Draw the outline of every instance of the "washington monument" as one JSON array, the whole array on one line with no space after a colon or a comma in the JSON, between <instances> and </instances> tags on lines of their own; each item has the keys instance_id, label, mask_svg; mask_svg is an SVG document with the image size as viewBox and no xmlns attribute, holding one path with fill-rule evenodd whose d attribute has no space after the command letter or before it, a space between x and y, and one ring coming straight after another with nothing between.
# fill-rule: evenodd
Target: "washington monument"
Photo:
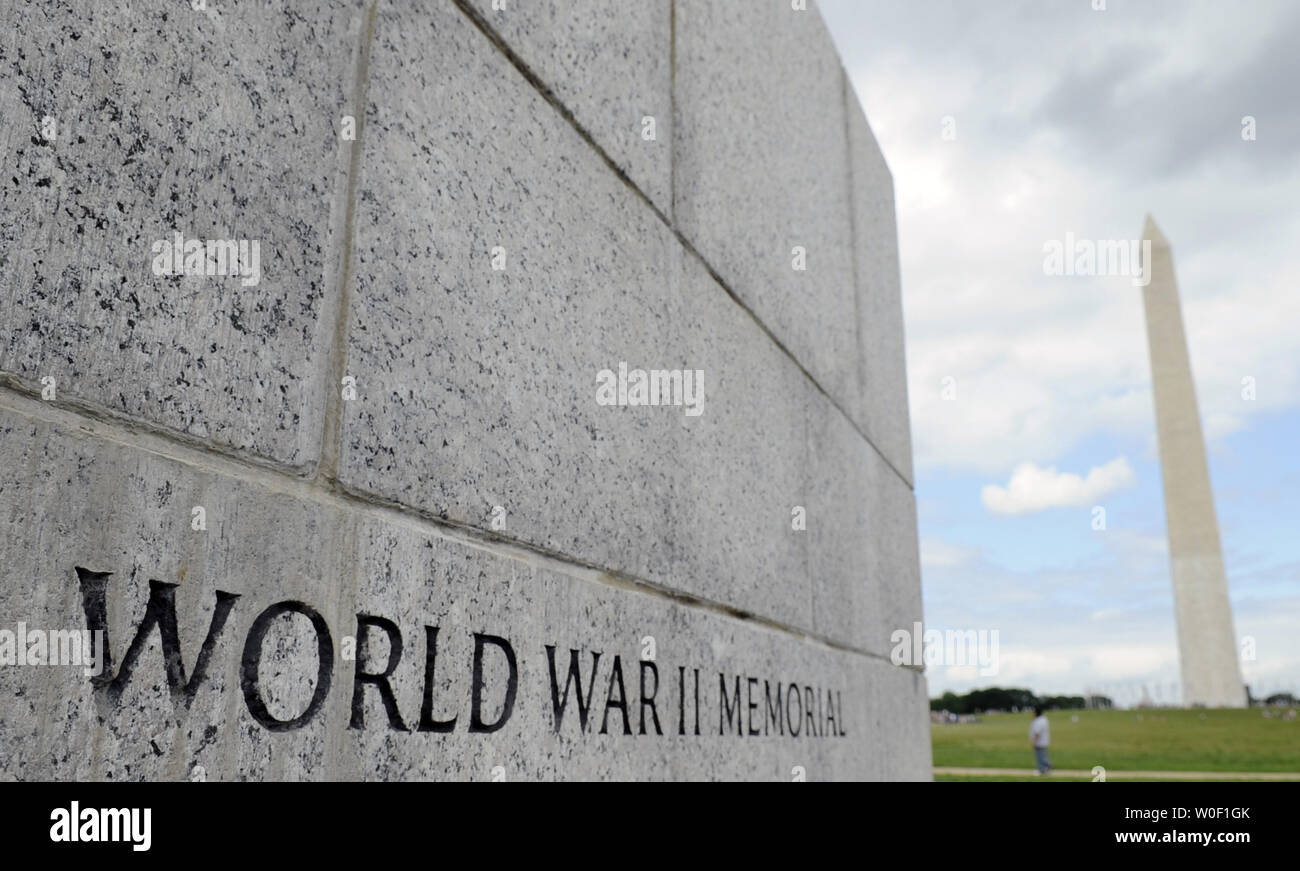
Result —
<instances>
[{"instance_id":1,"label":"washington monument","mask_svg":"<svg viewBox=\"0 0 1300 871\"><path fill-rule=\"evenodd\" d=\"M1143 290L1147 333L1150 353L1172 575L1184 701L1188 706L1243 707L1248 702L1240 671L1224 566L1201 425L1169 244L1149 215L1143 229L1143 239L1150 241L1150 264L1144 264L1149 282Z\"/></svg>"}]
</instances>

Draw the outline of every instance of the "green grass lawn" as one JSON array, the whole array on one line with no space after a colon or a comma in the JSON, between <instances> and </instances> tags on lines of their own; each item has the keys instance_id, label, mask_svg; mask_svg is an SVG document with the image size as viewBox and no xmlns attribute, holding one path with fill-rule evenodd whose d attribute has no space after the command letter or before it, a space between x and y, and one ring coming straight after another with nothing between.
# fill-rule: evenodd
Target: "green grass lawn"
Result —
<instances>
[{"instance_id":1,"label":"green grass lawn","mask_svg":"<svg viewBox=\"0 0 1300 871\"><path fill-rule=\"evenodd\" d=\"M1051 761L1057 769L1089 771L1098 764L1109 770L1263 772L1300 772L1300 719L1284 722L1276 708L1267 719L1260 708L1234 710L1048 711L1051 731ZM1034 760L1027 736L1031 713L984 715L978 724L931 724L934 766L1032 769Z\"/></svg>"}]
</instances>

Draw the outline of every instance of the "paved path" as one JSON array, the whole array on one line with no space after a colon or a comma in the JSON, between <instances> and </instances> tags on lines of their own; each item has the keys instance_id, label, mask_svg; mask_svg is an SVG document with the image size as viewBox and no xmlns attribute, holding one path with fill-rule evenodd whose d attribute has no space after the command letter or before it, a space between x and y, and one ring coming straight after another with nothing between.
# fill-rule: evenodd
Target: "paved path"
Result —
<instances>
[{"instance_id":1,"label":"paved path","mask_svg":"<svg viewBox=\"0 0 1300 871\"><path fill-rule=\"evenodd\" d=\"M1106 769L1106 780L1127 779L1147 779L1156 778L1168 780L1209 781L1223 780L1288 781L1300 781L1300 772L1195 772L1173 771L1123 771ZM934 767L934 775L978 776L1035 777L1034 769L969 768L959 767ZM1085 770L1065 770L1053 769L1052 774L1046 776L1092 778L1092 772Z\"/></svg>"}]
</instances>

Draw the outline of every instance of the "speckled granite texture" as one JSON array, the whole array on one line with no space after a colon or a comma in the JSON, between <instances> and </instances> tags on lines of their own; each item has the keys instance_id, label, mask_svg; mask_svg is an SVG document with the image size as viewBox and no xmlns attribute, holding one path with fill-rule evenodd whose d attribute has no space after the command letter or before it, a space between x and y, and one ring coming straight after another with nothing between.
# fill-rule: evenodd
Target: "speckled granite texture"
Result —
<instances>
[{"instance_id":1,"label":"speckled granite texture","mask_svg":"<svg viewBox=\"0 0 1300 871\"><path fill-rule=\"evenodd\" d=\"M930 750L924 675L889 663L890 633L922 619L892 180L816 11L727 0L509 0L257 2L140 0L106 6L16 0L0 8L0 367L0 561L0 779L929 779ZM186 239L259 242L260 281L224 274L157 274L154 245L179 233ZM702 372L698 409L598 402L598 372L620 368ZM68 665L7 664L21 631L106 629L111 662L100 678ZM807 270L792 269L792 246L805 248Z\"/></svg>"},{"instance_id":2,"label":"speckled granite texture","mask_svg":"<svg viewBox=\"0 0 1300 871\"><path fill-rule=\"evenodd\" d=\"M200 13L170 0L118 4L15 0L0 7L0 139L5 169L0 195L0 370L31 384L52 376L65 396L294 467L309 467L318 456L329 337L329 298L341 239L331 222L340 203L347 150L334 130L352 91L362 18L361 0L296 4L221 2ZM151 245L178 230L187 237L260 240L262 280L256 287L235 280L153 275ZM46 116L57 122L53 141L41 136Z\"/></svg>"}]
</instances>

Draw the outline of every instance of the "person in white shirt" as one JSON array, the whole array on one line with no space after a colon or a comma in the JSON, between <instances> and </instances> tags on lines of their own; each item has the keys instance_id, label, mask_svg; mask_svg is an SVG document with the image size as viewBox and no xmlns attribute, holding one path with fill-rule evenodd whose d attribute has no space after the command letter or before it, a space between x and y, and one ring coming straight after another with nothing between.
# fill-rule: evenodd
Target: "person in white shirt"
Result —
<instances>
[{"instance_id":1,"label":"person in white shirt","mask_svg":"<svg viewBox=\"0 0 1300 871\"><path fill-rule=\"evenodd\" d=\"M1034 711L1034 718L1031 723L1029 731L1030 742L1034 750L1037 774L1042 775L1048 773L1052 768L1048 756L1048 748L1050 744L1050 732L1048 720L1044 714L1041 706L1035 706Z\"/></svg>"}]
</instances>

